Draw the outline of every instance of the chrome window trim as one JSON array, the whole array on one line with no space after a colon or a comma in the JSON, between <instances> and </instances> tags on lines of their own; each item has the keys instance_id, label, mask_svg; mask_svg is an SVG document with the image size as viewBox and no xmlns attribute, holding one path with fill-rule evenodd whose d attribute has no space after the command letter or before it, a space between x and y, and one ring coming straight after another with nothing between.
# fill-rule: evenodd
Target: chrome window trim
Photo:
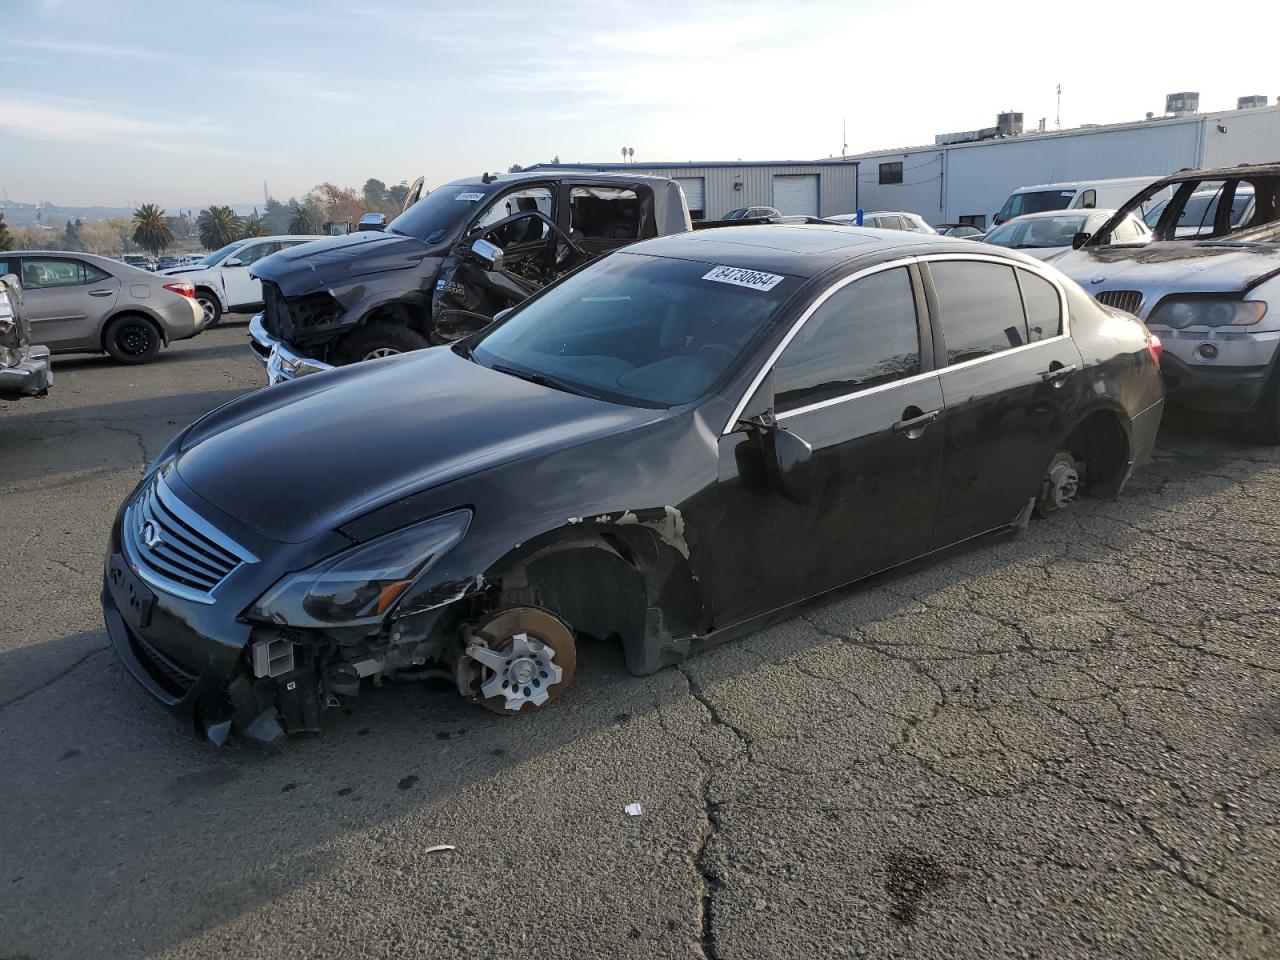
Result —
<instances>
[{"instance_id":1,"label":"chrome window trim","mask_svg":"<svg viewBox=\"0 0 1280 960\"><path fill-rule=\"evenodd\" d=\"M842 278L829 287L804 311L753 378L721 432L721 437L732 433L750 399L791 341L816 310L831 296L850 283L882 271L921 263L955 261L987 262L1029 272L1049 282L1058 293L1063 332L1058 335L976 358L863 389L784 412L776 417L780 420L821 409L904 384L921 381L1034 347L1070 339L1070 316L1065 289L1060 280L1040 264L1022 263L1002 256L977 253L938 253L917 255L876 265Z\"/></svg>"}]
</instances>

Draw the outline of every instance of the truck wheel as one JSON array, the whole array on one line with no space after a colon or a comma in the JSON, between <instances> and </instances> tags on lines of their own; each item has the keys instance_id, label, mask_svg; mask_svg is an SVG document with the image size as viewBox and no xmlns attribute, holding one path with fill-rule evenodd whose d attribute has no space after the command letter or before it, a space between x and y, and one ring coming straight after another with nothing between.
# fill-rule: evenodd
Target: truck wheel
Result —
<instances>
[{"instance_id":1,"label":"truck wheel","mask_svg":"<svg viewBox=\"0 0 1280 960\"><path fill-rule=\"evenodd\" d=\"M1256 442L1268 445L1280 445L1280 365L1277 365L1252 412L1253 430L1253 437Z\"/></svg>"},{"instance_id":2,"label":"truck wheel","mask_svg":"<svg viewBox=\"0 0 1280 960\"><path fill-rule=\"evenodd\" d=\"M139 315L125 315L116 318L109 323L104 332L103 347L116 362L133 365L150 362L158 353L162 342L160 331L153 322Z\"/></svg>"},{"instance_id":3,"label":"truck wheel","mask_svg":"<svg viewBox=\"0 0 1280 960\"><path fill-rule=\"evenodd\" d=\"M335 365L344 365L408 352L425 348L430 345L424 336L406 327L389 324L374 324L355 331L347 337L333 354Z\"/></svg>"},{"instance_id":4,"label":"truck wheel","mask_svg":"<svg viewBox=\"0 0 1280 960\"><path fill-rule=\"evenodd\" d=\"M205 322L202 329L210 329L219 323L223 312L219 301L213 292L205 288L197 288L195 296L196 301L204 313Z\"/></svg>"}]
</instances>

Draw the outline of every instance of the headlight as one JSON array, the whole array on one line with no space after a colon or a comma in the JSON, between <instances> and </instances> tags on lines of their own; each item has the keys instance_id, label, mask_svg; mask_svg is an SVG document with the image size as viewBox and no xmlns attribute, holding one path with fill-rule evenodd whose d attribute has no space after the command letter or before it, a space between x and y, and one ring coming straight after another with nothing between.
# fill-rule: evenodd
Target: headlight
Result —
<instances>
[{"instance_id":1,"label":"headlight","mask_svg":"<svg viewBox=\"0 0 1280 960\"><path fill-rule=\"evenodd\" d=\"M1205 326L1216 327L1232 325L1248 325L1260 322L1267 310L1266 303L1259 301L1198 298L1168 298L1161 303L1149 318L1149 323L1180 329L1191 326Z\"/></svg>"},{"instance_id":2,"label":"headlight","mask_svg":"<svg viewBox=\"0 0 1280 960\"><path fill-rule=\"evenodd\" d=\"M458 542L465 535L472 511L463 509L397 531L348 550L309 569L284 576L255 603L248 614L252 619L298 627L344 626L379 623L409 585Z\"/></svg>"}]
</instances>

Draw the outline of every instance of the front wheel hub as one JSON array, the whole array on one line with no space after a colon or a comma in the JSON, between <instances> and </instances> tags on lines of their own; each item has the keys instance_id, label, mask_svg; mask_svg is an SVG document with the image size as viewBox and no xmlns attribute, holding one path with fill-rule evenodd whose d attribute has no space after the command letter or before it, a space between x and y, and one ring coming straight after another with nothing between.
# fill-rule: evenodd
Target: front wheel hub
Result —
<instances>
[{"instance_id":1,"label":"front wheel hub","mask_svg":"<svg viewBox=\"0 0 1280 960\"><path fill-rule=\"evenodd\" d=\"M576 665L576 651L571 630L563 621L546 611L533 608L513 608L490 615L473 633L466 648L459 680L464 692L477 697L485 707L498 713L513 714L536 710L565 692L571 683Z\"/></svg>"}]
</instances>

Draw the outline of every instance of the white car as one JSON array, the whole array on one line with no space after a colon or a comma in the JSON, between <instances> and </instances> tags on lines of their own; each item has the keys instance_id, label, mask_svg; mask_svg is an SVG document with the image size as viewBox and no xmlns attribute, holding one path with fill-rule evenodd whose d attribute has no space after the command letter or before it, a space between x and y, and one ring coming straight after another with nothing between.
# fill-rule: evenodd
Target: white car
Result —
<instances>
[{"instance_id":1,"label":"white car","mask_svg":"<svg viewBox=\"0 0 1280 960\"><path fill-rule=\"evenodd\" d=\"M282 249L317 240L316 236L302 235L249 238L235 241L208 255L194 264L174 267L159 272L163 275L180 275L195 286L195 297L204 313L206 329L217 324L224 312L257 312L263 308L261 282L250 276L250 267L258 261Z\"/></svg>"},{"instance_id":2,"label":"white car","mask_svg":"<svg viewBox=\"0 0 1280 960\"><path fill-rule=\"evenodd\" d=\"M937 233L921 216L914 213L898 211L875 211L864 213L862 226L872 228L902 230L929 235ZM830 216L824 219L829 221L851 225L857 225L857 213Z\"/></svg>"},{"instance_id":3,"label":"white car","mask_svg":"<svg viewBox=\"0 0 1280 960\"><path fill-rule=\"evenodd\" d=\"M1099 210L1070 210L1035 213L1015 217L995 227L981 238L981 242L1020 250L1040 260L1053 261L1072 250L1076 236L1080 234L1093 235L1117 212L1112 209ZM1129 214L1119 222L1109 242L1117 244L1142 244L1150 242L1152 235L1146 224L1134 214Z\"/></svg>"}]
</instances>

